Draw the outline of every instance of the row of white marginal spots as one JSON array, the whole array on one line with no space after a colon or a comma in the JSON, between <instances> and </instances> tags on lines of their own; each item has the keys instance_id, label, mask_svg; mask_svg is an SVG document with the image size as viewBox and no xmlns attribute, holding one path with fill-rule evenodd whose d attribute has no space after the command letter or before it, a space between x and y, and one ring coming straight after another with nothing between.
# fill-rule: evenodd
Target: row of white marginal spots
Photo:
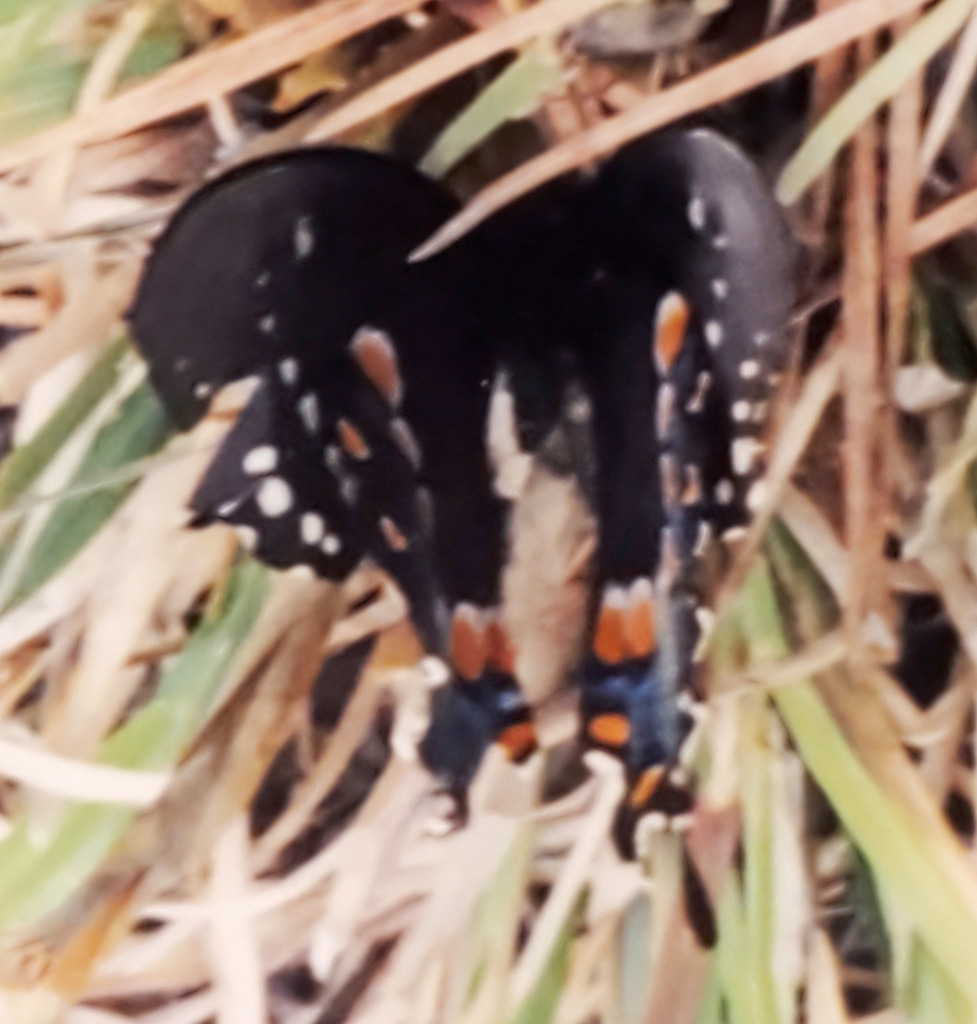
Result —
<instances>
[{"instance_id":1,"label":"row of white marginal spots","mask_svg":"<svg viewBox=\"0 0 977 1024\"><path fill-rule=\"evenodd\" d=\"M754 471L756 459L766 450L761 441L750 433L736 437L731 443L730 456L734 473L742 478L748 476ZM767 401L751 402L742 397L734 401L730 409L731 418L739 430L758 429L766 422L769 406ZM687 206L687 221L696 233L703 233L709 225L709 213L705 199L700 195L693 195ZM703 334L708 345L714 350L718 349L725 339L725 329L720 319L712 317L703 325ZM711 382L708 372L703 371L699 375L695 392L687 404L687 411L694 414L702 411L705 394ZM739 377L746 383L761 382L764 367L758 358L747 358L739 363ZM725 278L717 277L710 280L710 291L718 306L730 295L730 284ZM715 497L720 504L729 504L735 496L735 487L729 479L722 479L716 484ZM710 239L714 249L725 250L729 245L729 236L718 232ZM769 332L761 330L754 333L753 342L758 350L770 342Z\"/></svg>"},{"instance_id":2,"label":"row of white marginal spots","mask_svg":"<svg viewBox=\"0 0 977 1024\"><path fill-rule=\"evenodd\" d=\"M350 350L364 374L395 408L400 404L402 390L395 350L388 336L375 328L364 326L357 331L350 344ZM282 477L269 475L277 468L278 452L272 445L261 445L251 450L244 458L242 468L250 475L266 475L257 488L255 499L261 513L268 518L277 518L291 511L294 501L292 489ZM309 511L300 516L299 529L302 543L319 547L326 555L334 556L342 550L342 542L338 536L327 531L327 523L319 513ZM345 471L339 446L329 444L324 451L324 462L338 480L340 496L348 505L356 504L359 489L357 480ZM405 420L397 416L390 424L391 437L416 471L421 462L420 446ZM359 431L348 420L340 419L336 427L340 443L350 456L359 461L369 458L371 451ZM296 411L309 435L318 435L322 425L317 395L310 391L301 396L296 403ZM293 240L296 261L301 262L313 252L315 241L311 216L302 215L295 222ZM389 517L381 515L378 525L388 545L395 550L404 550L408 544L404 535ZM293 387L298 383L301 369L297 358L287 356L278 363L279 378L286 387ZM274 314L268 312L258 320L261 333L272 334L276 326ZM270 284L270 272L264 271L255 282L259 288Z\"/></svg>"}]
</instances>

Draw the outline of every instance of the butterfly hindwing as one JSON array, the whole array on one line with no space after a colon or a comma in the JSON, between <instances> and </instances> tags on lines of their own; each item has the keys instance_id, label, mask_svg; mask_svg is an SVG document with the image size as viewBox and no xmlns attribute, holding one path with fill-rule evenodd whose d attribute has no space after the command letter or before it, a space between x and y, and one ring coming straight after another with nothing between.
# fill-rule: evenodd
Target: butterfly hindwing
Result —
<instances>
[{"instance_id":1,"label":"butterfly hindwing","mask_svg":"<svg viewBox=\"0 0 977 1024\"><path fill-rule=\"evenodd\" d=\"M353 500L358 497L362 485L347 460L338 454L333 466L327 465L323 446L308 435L300 418L282 398L282 386L263 378L226 439L192 499L191 507L198 525L220 520L238 527L247 545L266 563L281 568L304 563L324 577L341 579L359 562L369 546L369 532Z\"/></svg>"}]
</instances>

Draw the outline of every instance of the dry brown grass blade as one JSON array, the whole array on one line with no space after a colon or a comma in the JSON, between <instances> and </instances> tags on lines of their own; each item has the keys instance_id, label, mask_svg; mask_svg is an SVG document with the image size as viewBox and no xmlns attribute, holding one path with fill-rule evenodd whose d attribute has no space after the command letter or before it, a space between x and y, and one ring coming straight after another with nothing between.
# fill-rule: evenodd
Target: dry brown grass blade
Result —
<instances>
[{"instance_id":1,"label":"dry brown grass blade","mask_svg":"<svg viewBox=\"0 0 977 1024\"><path fill-rule=\"evenodd\" d=\"M213 911L208 932L207 952L212 971L213 985L218 998L217 1017L219 1021L237 1024L263 1024L268 1018L267 989L253 921L247 910L245 900L251 881L247 863L249 839L246 814L239 814L223 831L216 841L211 859L209 898Z\"/></svg>"},{"instance_id":2,"label":"dry brown grass blade","mask_svg":"<svg viewBox=\"0 0 977 1024\"><path fill-rule=\"evenodd\" d=\"M957 118L971 86L977 64L977 10L975 10L964 29L957 46L951 66L938 97L927 127L918 156L918 169L921 177L925 175L942 149Z\"/></svg>"},{"instance_id":3,"label":"dry brown grass blade","mask_svg":"<svg viewBox=\"0 0 977 1024\"><path fill-rule=\"evenodd\" d=\"M611 118L531 160L484 188L471 202L411 255L414 260L424 259L445 248L501 208L544 183L610 153L626 143L706 107L728 100L919 9L922 0L856 0L846 5L819 16L683 82L654 95L628 111Z\"/></svg>"},{"instance_id":4,"label":"dry brown grass blade","mask_svg":"<svg viewBox=\"0 0 977 1024\"><path fill-rule=\"evenodd\" d=\"M450 45L366 91L317 123L306 136L306 140L314 142L332 138L507 50L511 50L541 35L558 32L567 25L583 18L608 4L612 0L542 0L544 1L493 26Z\"/></svg>"},{"instance_id":5,"label":"dry brown grass blade","mask_svg":"<svg viewBox=\"0 0 977 1024\"><path fill-rule=\"evenodd\" d=\"M919 176L917 170L917 152L922 104L922 78L917 74L895 98L890 106L890 118L887 134L888 161L887 196L887 217L885 225L884 275L887 305L886 369L890 377L899 365L903 345L911 282L911 234L916 205Z\"/></svg>"},{"instance_id":6,"label":"dry brown grass blade","mask_svg":"<svg viewBox=\"0 0 977 1024\"><path fill-rule=\"evenodd\" d=\"M840 48L822 56L815 65L810 106L808 115L809 123L814 124L818 122L843 93L849 74L849 54L846 48ZM835 182L837 167L833 164L829 171L812 186L800 230L814 247L823 244ZM816 10L819 16L845 4L849 0L818 0Z\"/></svg>"},{"instance_id":7,"label":"dry brown grass blade","mask_svg":"<svg viewBox=\"0 0 977 1024\"><path fill-rule=\"evenodd\" d=\"M218 49L194 55L157 74L154 78L58 125L0 150L0 171L23 165L66 147L107 140L207 104L211 100L296 63L312 53L329 47L386 20L408 12L417 6L417 0L338 0L330 4L322 4L277 22Z\"/></svg>"},{"instance_id":8,"label":"dry brown grass blade","mask_svg":"<svg viewBox=\"0 0 977 1024\"><path fill-rule=\"evenodd\" d=\"M368 670L361 678L321 756L312 767L308 775L296 788L285 811L257 841L255 850L259 871L272 867L282 849L306 827L316 808L337 781L363 739L375 715L382 693L378 680Z\"/></svg>"},{"instance_id":9,"label":"dry brown grass blade","mask_svg":"<svg viewBox=\"0 0 977 1024\"><path fill-rule=\"evenodd\" d=\"M129 302L140 270L139 261L131 258L119 260L107 271L99 273L97 267L99 256L97 243L84 242L66 257L68 288L67 301L42 329L17 339L0 352L0 405L18 405L33 382L71 353L80 350L92 350L104 344L118 324Z\"/></svg>"},{"instance_id":10,"label":"dry brown grass blade","mask_svg":"<svg viewBox=\"0 0 977 1024\"><path fill-rule=\"evenodd\" d=\"M843 391L845 414L845 440L842 456L845 490L845 519L850 569L843 612L850 639L856 649L861 647L861 627L872 596L878 592L879 559L882 551L881 520L875 475L878 419L882 401L879 391L879 341L878 337L880 268L876 211L878 183L876 164L877 129L873 120L861 127L854 140L851 171L845 214L845 266L842 285ZM861 49L863 67L871 61L871 47L863 42Z\"/></svg>"},{"instance_id":11,"label":"dry brown grass blade","mask_svg":"<svg viewBox=\"0 0 977 1024\"><path fill-rule=\"evenodd\" d=\"M964 231L973 227L977 221L977 189L973 189L943 204L930 213L916 220L912 227L910 235L911 252L916 255L931 249L945 242Z\"/></svg>"},{"instance_id":12,"label":"dry brown grass blade","mask_svg":"<svg viewBox=\"0 0 977 1024\"><path fill-rule=\"evenodd\" d=\"M819 573L841 603L844 599L849 587L850 565L847 551L819 505L805 493L792 484L787 483L783 490L778 506L778 514L782 522L787 526L794 538L805 550L812 564L818 566Z\"/></svg>"},{"instance_id":13,"label":"dry brown grass blade","mask_svg":"<svg viewBox=\"0 0 977 1024\"><path fill-rule=\"evenodd\" d=\"M841 967L828 934L819 928L815 931L811 941L811 949L807 975L806 998L810 1019L821 1024L848 1024L851 1020L846 1009L842 986Z\"/></svg>"},{"instance_id":14,"label":"dry brown grass blade","mask_svg":"<svg viewBox=\"0 0 977 1024\"><path fill-rule=\"evenodd\" d=\"M293 731L296 711L318 671L322 638L336 615L336 589L320 581L285 574L277 579L260 620L237 656L233 674L240 681L199 738L177 775L171 790L154 815L159 847L154 858L154 876L146 884L158 893L174 878L205 863L216 836L235 815L247 807L271 760Z\"/></svg>"},{"instance_id":15,"label":"dry brown grass blade","mask_svg":"<svg viewBox=\"0 0 977 1024\"><path fill-rule=\"evenodd\" d=\"M62 699L52 703L45 727L45 736L53 751L87 756L121 713L143 673L130 665L130 656L152 625L158 624L167 591L193 578L201 591L225 574L236 545L216 532L193 532L182 529L183 509L210 460L210 448L204 448L191 457L169 462L143 481L119 513L120 532L114 549L104 563L87 602L88 625L76 667ZM182 609L171 609L175 626L181 622Z\"/></svg>"},{"instance_id":16,"label":"dry brown grass blade","mask_svg":"<svg viewBox=\"0 0 977 1024\"><path fill-rule=\"evenodd\" d=\"M161 5L161 0L137 0L121 14L115 27L92 61L78 94L74 113L81 116L99 107L111 92L133 49L156 15ZM47 160L38 174L44 181L42 189L45 194L45 206L53 213L61 208L72 174L76 156L76 146L68 146Z\"/></svg>"}]
</instances>

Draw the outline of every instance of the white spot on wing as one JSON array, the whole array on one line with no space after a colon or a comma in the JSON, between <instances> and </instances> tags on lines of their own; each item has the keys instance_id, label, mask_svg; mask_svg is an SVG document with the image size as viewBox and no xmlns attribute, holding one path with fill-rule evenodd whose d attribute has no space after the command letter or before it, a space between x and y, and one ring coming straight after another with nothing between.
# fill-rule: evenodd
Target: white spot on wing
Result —
<instances>
[{"instance_id":1,"label":"white spot on wing","mask_svg":"<svg viewBox=\"0 0 977 1024\"><path fill-rule=\"evenodd\" d=\"M256 476L266 474L274 471L278 464L278 451L273 445L261 445L251 449L242 460L242 468L247 475Z\"/></svg>"},{"instance_id":2,"label":"white spot on wing","mask_svg":"<svg viewBox=\"0 0 977 1024\"><path fill-rule=\"evenodd\" d=\"M417 512L422 528L426 534L431 534L434 524L434 506L433 497L428 489L422 486L418 488L415 494L415 501Z\"/></svg>"},{"instance_id":3,"label":"white spot on wing","mask_svg":"<svg viewBox=\"0 0 977 1024\"><path fill-rule=\"evenodd\" d=\"M419 444L407 421L399 416L391 421L389 431L392 439L410 463L414 470L418 470L422 463L422 452Z\"/></svg>"},{"instance_id":4,"label":"white spot on wing","mask_svg":"<svg viewBox=\"0 0 977 1024\"><path fill-rule=\"evenodd\" d=\"M763 446L756 438L750 437L735 438L731 445L731 460L734 473L741 476L747 475L752 471L757 457L763 450Z\"/></svg>"},{"instance_id":5,"label":"white spot on wing","mask_svg":"<svg viewBox=\"0 0 977 1024\"><path fill-rule=\"evenodd\" d=\"M267 335L274 332L276 325L276 321L274 315L269 313L259 319L258 324L258 328L262 333Z\"/></svg>"},{"instance_id":6,"label":"white spot on wing","mask_svg":"<svg viewBox=\"0 0 977 1024\"><path fill-rule=\"evenodd\" d=\"M711 385L711 374L704 370L699 372L696 383L696 389L686 404L686 411L691 414L699 414L703 411L706 396Z\"/></svg>"},{"instance_id":7,"label":"white spot on wing","mask_svg":"<svg viewBox=\"0 0 977 1024\"><path fill-rule=\"evenodd\" d=\"M729 285L728 281L722 278L716 278L711 281L711 289L714 296L717 300L722 300L728 297L729 291Z\"/></svg>"},{"instance_id":8,"label":"white spot on wing","mask_svg":"<svg viewBox=\"0 0 977 1024\"><path fill-rule=\"evenodd\" d=\"M314 512L307 512L301 517L300 524L300 533L303 542L308 545L315 545L321 542L325 534L325 523L322 516Z\"/></svg>"},{"instance_id":9,"label":"white spot on wing","mask_svg":"<svg viewBox=\"0 0 977 1024\"><path fill-rule=\"evenodd\" d=\"M299 399L296 408L308 433L313 434L318 432L321 425L318 401L314 392L308 392Z\"/></svg>"},{"instance_id":10,"label":"white spot on wing","mask_svg":"<svg viewBox=\"0 0 977 1024\"><path fill-rule=\"evenodd\" d=\"M738 400L732 404L731 409L732 418L735 422L742 423L749 421L751 417L751 408L750 403L745 400Z\"/></svg>"},{"instance_id":11,"label":"white spot on wing","mask_svg":"<svg viewBox=\"0 0 977 1024\"><path fill-rule=\"evenodd\" d=\"M209 397L213 391L213 385L207 382L200 382L195 384L193 390L194 397L199 400L203 400Z\"/></svg>"},{"instance_id":12,"label":"white spot on wing","mask_svg":"<svg viewBox=\"0 0 977 1024\"><path fill-rule=\"evenodd\" d=\"M724 333L722 325L717 320L710 320L705 325L704 332L707 343L713 348L720 346L724 337Z\"/></svg>"},{"instance_id":13,"label":"white spot on wing","mask_svg":"<svg viewBox=\"0 0 977 1024\"><path fill-rule=\"evenodd\" d=\"M313 250L315 242L311 217L307 215L299 217L296 222L294 232L294 246L297 259L301 261L308 257Z\"/></svg>"},{"instance_id":14,"label":"white spot on wing","mask_svg":"<svg viewBox=\"0 0 977 1024\"><path fill-rule=\"evenodd\" d=\"M321 549L326 555L331 557L336 555L342 550L342 543L339 537L334 534L327 534L322 541L321 545Z\"/></svg>"},{"instance_id":15,"label":"white spot on wing","mask_svg":"<svg viewBox=\"0 0 977 1024\"><path fill-rule=\"evenodd\" d=\"M286 514L293 506L293 493L286 481L279 477L267 477L260 483L256 496L256 501L259 509L263 515L269 518L276 518Z\"/></svg>"},{"instance_id":16,"label":"white spot on wing","mask_svg":"<svg viewBox=\"0 0 977 1024\"><path fill-rule=\"evenodd\" d=\"M752 380L758 378L761 372L761 364L756 360L744 360L739 367L739 374L742 379L747 380Z\"/></svg>"},{"instance_id":17,"label":"white spot on wing","mask_svg":"<svg viewBox=\"0 0 977 1024\"><path fill-rule=\"evenodd\" d=\"M359 493L359 485L357 480L351 476L345 476L340 480L339 491L341 499L348 505L355 505L358 499Z\"/></svg>"},{"instance_id":18,"label":"white spot on wing","mask_svg":"<svg viewBox=\"0 0 977 1024\"><path fill-rule=\"evenodd\" d=\"M689 202L687 208L687 215L689 223L695 231L702 231L706 225L707 211L704 199L700 196L693 196Z\"/></svg>"},{"instance_id":19,"label":"white spot on wing","mask_svg":"<svg viewBox=\"0 0 977 1024\"><path fill-rule=\"evenodd\" d=\"M695 556L700 558L704 556L712 539L712 528L710 524L704 520L699 522L696 541L693 552Z\"/></svg>"},{"instance_id":20,"label":"white spot on wing","mask_svg":"<svg viewBox=\"0 0 977 1024\"><path fill-rule=\"evenodd\" d=\"M576 424L583 424L589 422L592 416L592 407L589 398L585 395L577 395L569 404L567 410L567 416L570 421Z\"/></svg>"},{"instance_id":21,"label":"white spot on wing","mask_svg":"<svg viewBox=\"0 0 977 1024\"><path fill-rule=\"evenodd\" d=\"M297 383L299 375L299 363L295 358L289 357L280 361L278 365L279 376L282 382L287 386L293 386Z\"/></svg>"},{"instance_id":22,"label":"white spot on wing","mask_svg":"<svg viewBox=\"0 0 977 1024\"><path fill-rule=\"evenodd\" d=\"M619 584L607 584L604 589L602 597L602 607L614 609L623 609L629 606L628 592L627 588Z\"/></svg>"},{"instance_id":23,"label":"white spot on wing","mask_svg":"<svg viewBox=\"0 0 977 1024\"><path fill-rule=\"evenodd\" d=\"M762 479L756 481L750 489L746 497L746 503L747 507L751 512L756 513L766 501L769 491L769 487L766 480Z\"/></svg>"},{"instance_id":24,"label":"white spot on wing","mask_svg":"<svg viewBox=\"0 0 977 1024\"><path fill-rule=\"evenodd\" d=\"M724 478L719 481L715 488L715 496L718 503L722 505L729 505L733 500L735 496L735 488L731 480Z\"/></svg>"}]
</instances>

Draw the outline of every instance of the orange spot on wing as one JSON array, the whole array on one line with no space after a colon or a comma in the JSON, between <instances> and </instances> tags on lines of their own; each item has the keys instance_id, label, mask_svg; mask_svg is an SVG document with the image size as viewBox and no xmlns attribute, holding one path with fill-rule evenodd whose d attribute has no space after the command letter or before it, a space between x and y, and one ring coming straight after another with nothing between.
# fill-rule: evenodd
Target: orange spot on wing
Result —
<instances>
[{"instance_id":1,"label":"orange spot on wing","mask_svg":"<svg viewBox=\"0 0 977 1024\"><path fill-rule=\"evenodd\" d=\"M398 405L402 397L403 389L396 352L389 338L380 331L365 329L357 332L350 346L353 356L363 373L394 408Z\"/></svg>"},{"instance_id":2,"label":"orange spot on wing","mask_svg":"<svg viewBox=\"0 0 977 1024\"><path fill-rule=\"evenodd\" d=\"M370 448L360 432L347 419L340 419L337 424L337 433L343 449L353 458L359 460L364 460L370 456Z\"/></svg>"},{"instance_id":3,"label":"orange spot on wing","mask_svg":"<svg viewBox=\"0 0 977 1024\"><path fill-rule=\"evenodd\" d=\"M686 467L686 482L680 498L681 503L686 506L696 504L702 500L702 493L701 476L697 466L691 465Z\"/></svg>"},{"instance_id":4,"label":"orange spot on wing","mask_svg":"<svg viewBox=\"0 0 977 1024\"><path fill-rule=\"evenodd\" d=\"M509 759L514 762L520 762L530 755L536 748L537 744L534 726L531 722L520 722L509 726L502 730L497 739L498 743L504 748Z\"/></svg>"},{"instance_id":5,"label":"orange spot on wing","mask_svg":"<svg viewBox=\"0 0 977 1024\"><path fill-rule=\"evenodd\" d=\"M682 349L690 316L690 308L684 297L678 292L670 291L659 301L656 312L654 340L654 355L659 371L664 374L671 369Z\"/></svg>"},{"instance_id":6,"label":"orange spot on wing","mask_svg":"<svg viewBox=\"0 0 977 1024\"><path fill-rule=\"evenodd\" d=\"M460 676L465 679L473 680L479 677L484 671L488 649L485 630L469 611L463 608L456 608L452 624L451 646L450 655L452 663Z\"/></svg>"},{"instance_id":7,"label":"orange spot on wing","mask_svg":"<svg viewBox=\"0 0 977 1024\"><path fill-rule=\"evenodd\" d=\"M640 775L629 796L629 803L632 808L637 809L644 807L650 800L657 788L664 775L665 770L663 765L657 765L645 769Z\"/></svg>"},{"instance_id":8,"label":"orange spot on wing","mask_svg":"<svg viewBox=\"0 0 977 1024\"><path fill-rule=\"evenodd\" d=\"M489 624L486 630L487 653L486 658L486 665L491 669L513 675L515 670L515 651L507 632L500 622L493 620Z\"/></svg>"},{"instance_id":9,"label":"orange spot on wing","mask_svg":"<svg viewBox=\"0 0 977 1024\"><path fill-rule=\"evenodd\" d=\"M633 658L645 658L654 651L656 644L656 634L653 602L650 598L642 596L636 599L630 607L625 610L623 617L625 643L628 655Z\"/></svg>"},{"instance_id":10,"label":"orange spot on wing","mask_svg":"<svg viewBox=\"0 0 977 1024\"><path fill-rule=\"evenodd\" d=\"M401 552L407 549L408 545L408 540L394 522L388 516L382 516L379 521L380 529L387 544L393 551Z\"/></svg>"},{"instance_id":11,"label":"orange spot on wing","mask_svg":"<svg viewBox=\"0 0 977 1024\"><path fill-rule=\"evenodd\" d=\"M604 664L617 664L625 658L627 652L623 611L620 607L611 607L605 602L602 606L599 614L592 645L593 652Z\"/></svg>"},{"instance_id":12,"label":"orange spot on wing","mask_svg":"<svg viewBox=\"0 0 977 1024\"><path fill-rule=\"evenodd\" d=\"M596 742L608 747L617 748L623 747L629 741L631 730L630 723L625 715L616 713L607 713L593 717L587 725L588 736Z\"/></svg>"}]
</instances>

